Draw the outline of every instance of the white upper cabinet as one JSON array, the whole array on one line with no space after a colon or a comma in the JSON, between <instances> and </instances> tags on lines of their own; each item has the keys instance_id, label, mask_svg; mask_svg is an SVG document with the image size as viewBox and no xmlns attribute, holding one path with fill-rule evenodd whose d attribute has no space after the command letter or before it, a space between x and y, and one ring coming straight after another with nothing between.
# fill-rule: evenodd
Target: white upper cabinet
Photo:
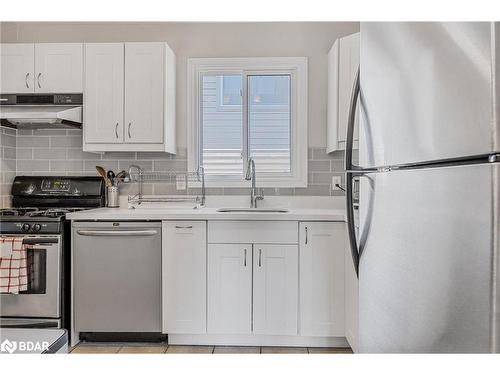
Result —
<instances>
[{"instance_id":1,"label":"white upper cabinet","mask_svg":"<svg viewBox=\"0 0 500 375\"><path fill-rule=\"evenodd\" d=\"M0 70L1 78L0 93L81 93L83 89L83 43L44 43L42 44L1 44L0 49Z\"/></svg>"},{"instance_id":2,"label":"white upper cabinet","mask_svg":"<svg viewBox=\"0 0 500 375\"><path fill-rule=\"evenodd\" d=\"M327 120L327 152L331 152L345 149L346 136L352 90L359 65L359 32L339 39L333 45L328 55L328 97ZM354 134L354 148L358 149L358 124L359 102L356 114Z\"/></svg>"},{"instance_id":3,"label":"white upper cabinet","mask_svg":"<svg viewBox=\"0 0 500 375\"><path fill-rule=\"evenodd\" d=\"M207 303L207 332L211 334L251 334L252 304L252 244L210 244L208 248Z\"/></svg>"},{"instance_id":4,"label":"white upper cabinet","mask_svg":"<svg viewBox=\"0 0 500 375\"><path fill-rule=\"evenodd\" d=\"M113 71L108 71L110 75L121 70L121 80L110 77L105 77L106 83L114 86L106 91L117 95L120 93L122 100L122 122L118 121L111 122L109 114L104 110L92 110L94 117L90 119L90 125L84 120L84 150L101 152L112 151L160 151L172 153L176 153L175 136L175 55L166 43L118 43L123 51L120 62L114 54L118 44L110 43L108 44L86 44L85 69L85 93L86 103L92 103L106 108L107 102L96 90L96 86L88 83L96 79L95 75L99 67L89 70L89 66L95 65L97 60L94 54L101 56L108 56L106 63L110 64L112 59ZM101 130L95 126L101 122L112 128L105 131L106 137L101 137ZM115 68L115 64L121 64L121 68ZM105 54L105 48L109 48L108 55Z\"/></svg>"},{"instance_id":5,"label":"white upper cabinet","mask_svg":"<svg viewBox=\"0 0 500 375\"><path fill-rule=\"evenodd\" d=\"M124 43L98 43L85 45L85 71L84 142L89 143L123 143L124 135L123 117L124 103L123 99L124 51Z\"/></svg>"},{"instance_id":6,"label":"white upper cabinet","mask_svg":"<svg viewBox=\"0 0 500 375\"><path fill-rule=\"evenodd\" d=\"M300 228L300 334L306 336L332 336L337 337L344 336L344 267L345 237L345 224L329 222L301 222Z\"/></svg>"},{"instance_id":7,"label":"white upper cabinet","mask_svg":"<svg viewBox=\"0 0 500 375\"><path fill-rule=\"evenodd\" d=\"M258 334L281 335L297 335L298 285L298 245L264 244L254 244L253 249L254 285L253 301L254 315L254 325L253 333Z\"/></svg>"},{"instance_id":8,"label":"white upper cabinet","mask_svg":"<svg viewBox=\"0 0 500 375\"><path fill-rule=\"evenodd\" d=\"M164 64L165 55L163 43L125 43L125 50L125 121L127 128L124 141L132 143L163 143L164 122L163 117L164 96L163 94L165 69Z\"/></svg>"},{"instance_id":9,"label":"white upper cabinet","mask_svg":"<svg viewBox=\"0 0 500 375\"><path fill-rule=\"evenodd\" d=\"M34 79L35 75L34 68L34 44L0 44L0 93L34 93Z\"/></svg>"},{"instance_id":10,"label":"white upper cabinet","mask_svg":"<svg viewBox=\"0 0 500 375\"><path fill-rule=\"evenodd\" d=\"M44 93L79 93L83 91L83 44L79 43L45 43L41 44L35 44L35 92Z\"/></svg>"}]
</instances>

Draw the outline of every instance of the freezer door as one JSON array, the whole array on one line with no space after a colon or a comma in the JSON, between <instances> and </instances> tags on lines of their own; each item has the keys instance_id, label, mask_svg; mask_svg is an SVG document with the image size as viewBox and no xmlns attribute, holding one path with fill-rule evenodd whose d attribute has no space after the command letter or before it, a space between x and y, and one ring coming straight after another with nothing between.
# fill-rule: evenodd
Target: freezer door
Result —
<instances>
[{"instance_id":1,"label":"freezer door","mask_svg":"<svg viewBox=\"0 0 500 375\"><path fill-rule=\"evenodd\" d=\"M383 173L362 178L360 210L360 245L361 251L359 285L359 304L360 352L369 353L377 352L390 353L398 352L415 353L457 352L462 353L499 351L494 345L499 333L493 333L495 308L493 263L498 257L498 210L494 209L499 187L495 183L500 165L483 165Z\"/></svg>"},{"instance_id":2,"label":"freezer door","mask_svg":"<svg viewBox=\"0 0 500 375\"><path fill-rule=\"evenodd\" d=\"M426 22L410 23L368 23L361 23L360 56L361 102L360 135L360 162L362 167L374 167L491 153L499 150L496 138L500 132L498 124L494 122L492 71L494 67L491 46L494 42L495 24L483 22L449 23Z\"/></svg>"}]
</instances>

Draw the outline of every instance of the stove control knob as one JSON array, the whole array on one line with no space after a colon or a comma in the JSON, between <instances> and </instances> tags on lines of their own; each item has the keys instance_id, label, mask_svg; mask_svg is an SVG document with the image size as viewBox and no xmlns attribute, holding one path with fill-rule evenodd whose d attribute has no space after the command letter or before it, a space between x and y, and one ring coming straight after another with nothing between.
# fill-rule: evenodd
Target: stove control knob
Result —
<instances>
[{"instance_id":1,"label":"stove control knob","mask_svg":"<svg viewBox=\"0 0 500 375\"><path fill-rule=\"evenodd\" d=\"M39 224L34 224L32 229L33 229L34 232L36 232L40 231L41 227L41 225Z\"/></svg>"},{"instance_id":2,"label":"stove control knob","mask_svg":"<svg viewBox=\"0 0 500 375\"><path fill-rule=\"evenodd\" d=\"M30 227L30 224L26 223L22 224L22 230L26 232L29 231Z\"/></svg>"}]
</instances>

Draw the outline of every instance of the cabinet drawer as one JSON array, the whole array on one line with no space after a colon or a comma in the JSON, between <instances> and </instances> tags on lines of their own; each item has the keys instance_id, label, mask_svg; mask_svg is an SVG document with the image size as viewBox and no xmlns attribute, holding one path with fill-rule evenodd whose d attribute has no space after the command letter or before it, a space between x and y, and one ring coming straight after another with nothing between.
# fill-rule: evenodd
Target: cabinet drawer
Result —
<instances>
[{"instance_id":1,"label":"cabinet drawer","mask_svg":"<svg viewBox=\"0 0 500 375\"><path fill-rule=\"evenodd\" d=\"M208 221L208 243L263 243L298 244L298 223L294 221Z\"/></svg>"}]
</instances>

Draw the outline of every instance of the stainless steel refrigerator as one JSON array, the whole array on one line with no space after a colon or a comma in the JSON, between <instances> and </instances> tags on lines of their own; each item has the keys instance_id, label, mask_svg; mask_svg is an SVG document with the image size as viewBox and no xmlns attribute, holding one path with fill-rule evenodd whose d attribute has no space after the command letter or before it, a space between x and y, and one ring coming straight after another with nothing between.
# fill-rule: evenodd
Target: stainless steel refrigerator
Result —
<instances>
[{"instance_id":1,"label":"stainless steel refrigerator","mask_svg":"<svg viewBox=\"0 0 500 375\"><path fill-rule=\"evenodd\" d=\"M425 352L500 352L499 248L500 220L500 128L499 124L500 72L500 25L496 23L360 23L360 73L353 89L346 154L348 214L349 235L354 263L359 266L359 352ZM357 239L354 232L351 179L354 175L360 177L359 232ZM360 134L359 167L352 164L353 125L358 95L359 99Z\"/></svg>"}]
</instances>

